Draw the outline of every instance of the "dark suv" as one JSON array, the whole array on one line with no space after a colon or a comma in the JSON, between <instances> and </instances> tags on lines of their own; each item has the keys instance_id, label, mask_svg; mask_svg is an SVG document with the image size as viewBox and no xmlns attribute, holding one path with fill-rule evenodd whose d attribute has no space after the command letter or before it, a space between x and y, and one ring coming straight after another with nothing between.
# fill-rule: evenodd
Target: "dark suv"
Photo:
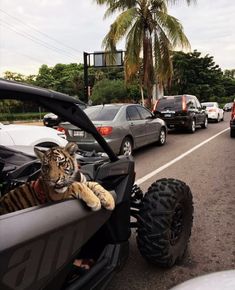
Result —
<instances>
[{"instance_id":1,"label":"dark suv","mask_svg":"<svg viewBox=\"0 0 235 290\"><path fill-rule=\"evenodd\" d=\"M178 95L174 96L166 96L158 100L155 105L153 111L156 116L163 119L166 123L169 128L185 128L192 133L194 133L197 126L199 125L203 128L207 128L208 122L208 118L205 109L201 105L197 98L192 95Z\"/></svg>"},{"instance_id":2,"label":"dark suv","mask_svg":"<svg viewBox=\"0 0 235 290\"><path fill-rule=\"evenodd\" d=\"M235 136L235 101L234 101L231 111L230 127L230 134L231 138L234 138Z\"/></svg>"}]
</instances>

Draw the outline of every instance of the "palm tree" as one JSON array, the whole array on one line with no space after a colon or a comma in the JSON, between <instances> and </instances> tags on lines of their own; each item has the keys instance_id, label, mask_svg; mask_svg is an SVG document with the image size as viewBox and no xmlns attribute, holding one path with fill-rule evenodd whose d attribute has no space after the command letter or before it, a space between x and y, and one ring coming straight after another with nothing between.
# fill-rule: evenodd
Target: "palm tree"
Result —
<instances>
[{"instance_id":1,"label":"palm tree","mask_svg":"<svg viewBox=\"0 0 235 290\"><path fill-rule=\"evenodd\" d=\"M125 71L125 79L128 83L140 70L141 62L143 60L141 78L141 87L146 89L148 97L148 106L151 107L153 84L158 83L161 87L164 83L169 85L171 81L173 72L171 53L176 47L189 48L190 46L189 42L183 31L183 28L178 19L168 14L167 4L177 4L180 1L174 0L95 0L97 4L107 6L105 18L117 12L121 12L111 26L109 31L103 41L103 46L105 50L115 52L117 43L126 36ZM197 0L184 0L189 4Z\"/></svg>"}]
</instances>

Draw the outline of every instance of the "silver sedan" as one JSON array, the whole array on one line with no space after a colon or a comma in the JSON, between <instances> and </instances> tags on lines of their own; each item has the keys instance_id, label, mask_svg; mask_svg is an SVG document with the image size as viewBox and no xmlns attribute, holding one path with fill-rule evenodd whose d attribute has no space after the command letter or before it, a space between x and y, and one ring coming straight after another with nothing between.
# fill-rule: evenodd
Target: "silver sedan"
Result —
<instances>
[{"instance_id":1,"label":"silver sedan","mask_svg":"<svg viewBox=\"0 0 235 290\"><path fill-rule=\"evenodd\" d=\"M157 118L146 108L138 104L107 104L105 105L100 105L88 107L84 111L94 124L99 132L105 139L116 154L127 155L131 155L134 149L156 142L159 145L164 145L166 141L167 129L165 122L161 119ZM91 150L102 151L99 145L91 135L74 126L69 123L63 123L59 125L64 128L68 141L76 142L81 149L86 150Z\"/></svg>"}]
</instances>

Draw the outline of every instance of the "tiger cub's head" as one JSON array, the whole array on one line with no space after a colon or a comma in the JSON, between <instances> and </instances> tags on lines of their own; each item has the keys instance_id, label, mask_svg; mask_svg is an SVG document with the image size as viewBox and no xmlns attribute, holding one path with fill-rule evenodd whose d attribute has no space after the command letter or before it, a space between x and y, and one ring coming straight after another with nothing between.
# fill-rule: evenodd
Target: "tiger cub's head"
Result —
<instances>
[{"instance_id":1,"label":"tiger cub's head","mask_svg":"<svg viewBox=\"0 0 235 290\"><path fill-rule=\"evenodd\" d=\"M64 148L60 147L53 147L46 151L42 151L35 147L34 149L36 156L40 159L41 163L41 176L43 180L49 187L53 188L56 193L62 193L66 191L68 187L73 181L74 178L77 173L78 169L78 165L75 157L75 153L78 149L77 144L69 142Z\"/></svg>"}]
</instances>

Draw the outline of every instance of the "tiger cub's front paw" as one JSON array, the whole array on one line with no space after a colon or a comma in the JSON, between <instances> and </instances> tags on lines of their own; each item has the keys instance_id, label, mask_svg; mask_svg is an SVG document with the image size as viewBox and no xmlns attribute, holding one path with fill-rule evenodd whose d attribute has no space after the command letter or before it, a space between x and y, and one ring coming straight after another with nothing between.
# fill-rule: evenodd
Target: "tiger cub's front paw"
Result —
<instances>
[{"instance_id":1,"label":"tiger cub's front paw","mask_svg":"<svg viewBox=\"0 0 235 290\"><path fill-rule=\"evenodd\" d=\"M102 205L108 210L113 210L115 207L115 202L113 197L109 192L101 201Z\"/></svg>"},{"instance_id":2,"label":"tiger cub's front paw","mask_svg":"<svg viewBox=\"0 0 235 290\"><path fill-rule=\"evenodd\" d=\"M93 202L89 204L87 204L91 209L93 211L97 211L101 209L101 203L99 199L98 199Z\"/></svg>"}]
</instances>

